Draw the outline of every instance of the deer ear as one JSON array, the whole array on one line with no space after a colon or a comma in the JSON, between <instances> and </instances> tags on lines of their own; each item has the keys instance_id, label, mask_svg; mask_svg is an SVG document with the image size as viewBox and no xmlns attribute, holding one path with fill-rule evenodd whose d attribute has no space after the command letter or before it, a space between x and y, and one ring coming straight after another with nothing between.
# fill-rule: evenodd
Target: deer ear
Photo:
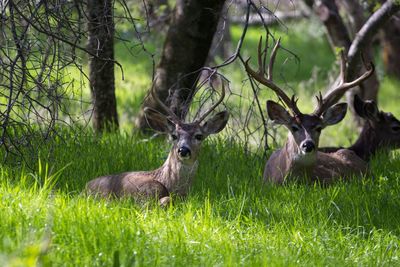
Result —
<instances>
[{"instance_id":1,"label":"deer ear","mask_svg":"<svg viewBox=\"0 0 400 267\"><path fill-rule=\"evenodd\" d=\"M159 132L167 133L171 132L175 130L175 125L168 117L157 111L151 108L147 107L144 110L145 117L147 122L152 129Z\"/></svg>"},{"instance_id":2,"label":"deer ear","mask_svg":"<svg viewBox=\"0 0 400 267\"><path fill-rule=\"evenodd\" d=\"M347 110L347 103L339 103L327 109L322 115L323 125L326 126L333 125L338 123L345 117Z\"/></svg>"},{"instance_id":3,"label":"deer ear","mask_svg":"<svg viewBox=\"0 0 400 267\"><path fill-rule=\"evenodd\" d=\"M270 119L273 120L274 123L279 124L290 124L290 123L292 119L291 115L288 113L286 109L279 104L273 101L269 100L268 100L266 104L267 112Z\"/></svg>"},{"instance_id":4,"label":"deer ear","mask_svg":"<svg viewBox=\"0 0 400 267\"><path fill-rule=\"evenodd\" d=\"M355 111L356 111L357 115L365 119L377 121L379 120L379 110L375 102L371 100L368 100L364 101L357 95L355 95L354 98L354 103L353 103Z\"/></svg>"},{"instance_id":5,"label":"deer ear","mask_svg":"<svg viewBox=\"0 0 400 267\"><path fill-rule=\"evenodd\" d=\"M203 124L202 129L206 134L214 134L219 132L222 130L223 130L227 123L229 118L229 112L227 111L223 111L218 113L217 114L208 120Z\"/></svg>"}]
</instances>

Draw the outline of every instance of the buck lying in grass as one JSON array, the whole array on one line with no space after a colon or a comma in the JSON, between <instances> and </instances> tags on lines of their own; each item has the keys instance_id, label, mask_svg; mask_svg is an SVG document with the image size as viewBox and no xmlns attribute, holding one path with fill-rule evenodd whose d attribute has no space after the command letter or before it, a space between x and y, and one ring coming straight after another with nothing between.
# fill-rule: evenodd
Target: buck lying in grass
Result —
<instances>
[{"instance_id":1,"label":"buck lying in grass","mask_svg":"<svg viewBox=\"0 0 400 267\"><path fill-rule=\"evenodd\" d=\"M203 123L202 122L223 100L225 94L225 90L222 81L222 90L219 100L198 119L192 122L186 122L182 119L178 118L169 108L158 99L152 87L151 93L153 97L163 109L167 112L168 117L150 108L145 109L146 117L150 126L157 131L169 134L173 142L173 146L167 159L161 167L155 170L149 171L143 171L127 172L119 174L102 176L87 183L87 191L91 194L99 195L105 197L120 197L149 198L154 197L160 200L160 205L166 205L169 201L171 192L184 197L187 193L198 168L198 155L202 141L209 135L219 133L226 125L230 114L226 110L218 113Z\"/></svg>"},{"instance_id":2,"label":"buck lying in grass","mask_svg":"<svg viewBox=\"0 0 400 267\"><path fill-rule=\"evenodd\" d=\"M273 48L270 57L267 70L266 67L266 48L262 51L262 39L260 39L258 54L258 71L253 70L246 61L246 71L255 79L262 84L274 91L283 102L288 107L289 111L285 108L277 103L272 101L267 101L267 111L269 116L275 123L283 125L288 129L288 137L284 147L274 152L266 163L264 171L264 180L270 182L282 184L287 178L300 177L306 177L312 181L318 181L325 184L341 178L345 178L350 177L356 174L364 173L367 169L366 163L352 151L347 149L340 149L333 153L324 153L318 151L319 136L323 128L327 126L336 124L344 118L347 110L347 104L343 103L334 105L346 91L360 83L371 75L374 70L373 65L362 75L353 81L349 82L345 82L345 61L343 53L341 55L341 61L340 84L325 97L317 96L318 105L312 114L303 114L297 106L297 101L294 96L290 99L283 91L273 80L273 67L275 58L281 42L278 40Z\"/></svg>"},{"instance_id":3,"label":"buck lying in grass","mask_svg":"<svg viewBox=\"0 0 400 267\"><path fill-rule=\"evenodd\" d=\"M370 100L363 101L359 96L355 95L354 98L354 106L356 114L365 120L361 133L355 143L347 149L354 151L359 157L368 162L375 153L379 150L390 150L400 148L400 121L391 113L380 111L374 101ZM319 150L328 153L333 153L344 147L326 147Z\"/></svg>"}]
</instances>

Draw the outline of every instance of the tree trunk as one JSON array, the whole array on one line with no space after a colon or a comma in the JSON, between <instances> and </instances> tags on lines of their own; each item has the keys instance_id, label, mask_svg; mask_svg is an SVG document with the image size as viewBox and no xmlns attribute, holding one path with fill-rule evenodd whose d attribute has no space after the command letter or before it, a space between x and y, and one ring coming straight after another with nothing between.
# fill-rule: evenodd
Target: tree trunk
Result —
<instances>
[{"instance_id":1,"label":"tree trunk","mask_svg":"<svg viewBox=\"0 0 400 267\"><path fill-rule=\"evenodd\" d=\"M317 1L314 7L316 13L326 28L329 41L334 52L336 47L345 48L346 55L351 44L351 40L347 29L339 13L339 11L335 1L329 0Z\"/></svg>"},{"instance_id":2,"label":"tree trunk","mask_svg":"<svg viewBox=\"0 0 400 267\"><path fill-rule=\"evenodd\" d=\"M351 25L352 35L354 35L362 28L366 21L363 12L363 8L360 3L356 0L341 0L342 3L348 15L349 19ZM350 103L350 107L354 110L352 104L355 91L362 99L367 100L373 100L377 101L377 97L379 88L379 82L376 71L372 76L361 84L359 90L354 90L347 94L348 102ZM361 53L364 58L365 62L374 62L372 42L368 42L360 53ZM354 69L349 69L348 72L348 76L347 76L349 80L353 79L357 76L362 72L365 72L365 67L361 61L362 60L355 59L358 63ZM357 55L359 58L361 55Z\"/></svg>"},{"instance_id":3,"label":"tree trunk","mask_svg":"<svg viewBox=\"0 0 400 267\"><path fill-rule=\"evenodd\" d=\"M198 70L203 67L207 58L225 0L178 0L174 9L164 45L161 59L156 69L155 74L156 79L154 87L156 93L162 102L166 102L169 95L173 96L172 110L180 117L185 114L192 92L196 85L196 81L199 74ZM143 111L143 107L151 107L163 112L149 95L145 100L137 120L137 125L142 131L147 129L148 127Z\"/></svg>"},{"instance_id":4,"label":"tree trunk","mask_svg":"<svg viewBox=\"0 0 400 267\"><path fill-rule=\"evenodd\" d=\"M400 20L397 18L391 18L388 23L385 24L385 27L383 27L383 36L382 40L383 46L383 61L386 73L389 75L394 77L400 80ZM396 14L400 17L400 12Z\"/></svg>"},{"instance_id":5,"label":"tree trunk","mask_svg":"<svg viewBox=\"0 0 400 267\"><path fill-rule=\"evenodd\" d=\"M87 0L88 24L88 30L89 34L88 49L91 53L97 55L90 58L89 67L89 72L90 86L92 95L93 107L93 125L95 130L99 132L106 130L113 130L118 129L118 118L115 93L114 62L114 45L113 0Z\"/></svg>"},{"instance_id":6,"label":"tree trunk","mask_svg":"<svg viewBox=\"0 0 400 267\"><path fill-rule=\"evenodd\" d=\"M325 26L327 30L329 40L333 49L337 47L342 47L347 55L352 43L349 31L343 21L335 1L329 0L320 0L315 6L315 10L318 15ZM347 93L347 101L351 110L352 110L355 115L352 98L356 92L362 99L376 100L379 87L379 83L376 72L366 81L365 81L358 87L352 90ZM351 32L353 33L357 33L363 25L365 20L361 11L362 7L354 0L342 0L341 3L344 6L349 17ZM364 57L366 62L373 62L372 49L371 44L367 44L362 51L357 54L357 58L352 58L359 64L350 64L355 67L347 68L346 78L351 81L361 73L365 72L365 68L360 60L361 52ZM357 125L361 126L362 123L358 116L354 116Z\"/></svg>"}]
</instances>

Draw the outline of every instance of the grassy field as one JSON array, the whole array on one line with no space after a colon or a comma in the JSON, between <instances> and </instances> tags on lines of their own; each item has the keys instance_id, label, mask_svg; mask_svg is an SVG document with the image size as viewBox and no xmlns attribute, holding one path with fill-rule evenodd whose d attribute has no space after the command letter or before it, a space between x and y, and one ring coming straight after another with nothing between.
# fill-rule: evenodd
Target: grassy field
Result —
<instances>
[{"instance_id":1,"label":"grassy field","mask_svg":"<svg viewBox=\"0 0 400 267\"><path fill-rule=\"evenodd\" d=\"M324 188L317 185L290 184L284 187L268 185L260 186L264 159L256 155L244 155L240 146L226 144L216 140L208 141L201 153L199 171L192 190L186 200L173 199L173 205L163 210L152 202L141 205L128 200L120 201L108 201L89 198L80 194L86 181L100 174L154 168L163 162L167 147L162 141L138 142L136 138L128 136L110 135L98 139L88 136L81 136L76 144L62 145L54 150L54 160L43 158L37 165L34 173L22 168L2 167L0 187L0 241L0 264L12 266L54 265L83 266L113 266L196 265L316 265L396 265L400 264L399 238L400 230L399 163L396 159L400 154L382 155L373 160L373 176Z\"/></svg>"},{"instance_id":2,"label":"grassy field","mask_svg":"<svg viewBox=\"0 0 400 267\"><path fill-rule=\"evenodd\" d=\"M0 266L168 266L172 265L181 266L289 266L296 265L361 266L395 266L400 264L400 174L399 152L378 155L371 163L371 175L326 187L317 185L291 184L284 187L262 184L262 172L266 159L259 153L244 154L241 144L226 142L219 138L207 140L202 149L198 174L190 194L185 200L174 198L172 206L162 209L154 201L142 205L129 200L111 201L89 198L81 193L87 181L99 175L134 170L150 170L162 164L169 150L169 145L161 139L148 140L129 133L131 116L136 112L146 88L150 72L141 63L144 59L137 58L137 62L126 62L126 73L134 73L124 81L118 81L118 99L120 114L127 119L123 122L128 133L108 134L100 137L87 130L72 139L68 131L61 131L61 137L38 150L40 161L27 161L32 170L23 164L9 164L0 166ZM285 35L283 41L301 57L301 66L292 69L290 81L298 86L301 108L311 109L310 94L324 86L330 64L334 58L329 52L326 42L312 26L300 25ZM348 117L345 122L324 132L323 143L348 145L356 136ZM400 115L400 108L397 104L399 82L384 78L379 106ZM258 40L257 30L249 32L249 55ZM244 79L239 70L229 70L234 85ZM307 38L303 38L304 31L313 32ZM233 29L234 38L238 36L238 29ZM306 56L314 51L318 54L312 57ZM312 73L317 73L316 82Z\"/></svg>"}]
</instances>

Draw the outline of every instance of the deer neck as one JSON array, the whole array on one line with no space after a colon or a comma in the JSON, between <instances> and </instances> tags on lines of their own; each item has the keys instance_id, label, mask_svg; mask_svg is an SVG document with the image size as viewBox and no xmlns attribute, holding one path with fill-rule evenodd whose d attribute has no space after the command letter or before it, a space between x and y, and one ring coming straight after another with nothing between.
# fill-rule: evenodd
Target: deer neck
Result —
<instances>
[{"instance_id":1,"label":"deer neck","mask_svg":"<svg viewBox=\"0 0 400 267\"><path fill-rule=\"evenodd\" d=\"M368 161L369 160L371 156L373 156L382 144L377 139L376 133L372 127L368 122L366 122L357 140L349 149L354 151L359 157L366 161Z\"/></svg>"},{"instance_id":2,"label":"deer neck","mask_svg":"<svg viewBox=\"0 0 400 267\"><path fill-rule=\"evenodd\" d=\"M198 163L197 159L192 161L186 162L181 161L178 157L174 150L172 150L164 164L157 170L156 180L164 185L170 193L175 193L183 196L187 194L192 183L194 177L197 171Z\"/></svg>"},{"instance_id":3,"label":"deer neck","mask_svg":"<svg viewBox=\"0 0 400 267\"><path fill-rule=\"evenodd\" d=\"M315 165L317 160L317 153L303 154L290 133L287 140L287 142L282 150L284 161L285 159L285 164L289 171L295 174L303 175L311 172Z\"/></svg>"}]
</instances>

